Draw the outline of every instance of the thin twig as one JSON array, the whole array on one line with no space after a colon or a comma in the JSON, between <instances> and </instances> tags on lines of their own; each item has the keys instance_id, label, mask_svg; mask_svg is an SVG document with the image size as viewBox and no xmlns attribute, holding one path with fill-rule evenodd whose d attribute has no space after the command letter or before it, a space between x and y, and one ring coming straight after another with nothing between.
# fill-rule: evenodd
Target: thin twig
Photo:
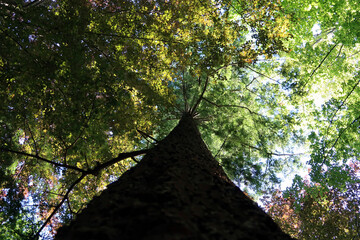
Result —
<instances>
[{"instance_id":1,"label":"thin twig","mask_svg":"<svg viewBox=\"0 0 360 240\"><path fill-rule=\"evenodd\" d=\"M101 170L118 162L129 157L132 158L139 155L144 154L148 152L148 149L144 149L146 150L142 150L125 153L120 153L117 157L97 166L93 169L86 171L82 171L82 175L69 187L64 196L60 202L55 208L37 232L35 236L35 239L39 237L42 230L47 226L51 219L57 212L66 200L67 200L70 193L78 183L79 183L88 175L94 175L96 176L99 172Z\"/></svg>"},{"instance_id":2,"label":"thin twig","mask_svg":"<svg viewBox=\"0 0 360 240\"><path fill-rule=\"evenodd\" d=\"M360 54L360 51L358 51L348 57L346 58L350 58L358 54L359 52Z\"/></svg>"},{"instance_id":3,"label":"thin twig","mask_svg":"<svg viewBox=\"0 0 360 240\"><path fill-rule=\"evenodd\" d=\"M321 66L333 50L338 44L337 42L330 50L322 60L318 66L314 69L309 78L311 78L315 73Z\"/></svg>"},{"instance_id":4,"label":"thin twig","mask_svg":"<svg viewBox=\"0 0 360 240\"><path fill-rule=\"evenodd\" d=\"M346 132L351 125L360 120L360 116L359 116L351 122L348 126L341 131L336 139L330 148L331 149L332 149L336 146L342 135L342 134ZM322 167L325 162L327 158L327 156L324 156L324 158L321 164ZM323 152L325 147L325 145L323 148ZM331 157L334 155L329 156Z\"/></svg>"},{"instance_id":5,"label":"thin twig","mask_svg":"<svg viewBox=\"0 0 360 240\"><path fill-rule=\"evenodd\" d=\"M224 146L226 142L230 135L227 135L219 149L215 155L214 158L216 158Z\"/></svg>"},{"instance_id":6,"label":"thin twig","mask_svg":"<svg viewBox=\"0 0 360 240\"><path fill-rule=\"evenodd\" d=\"M148 149L143 149L145 150L132 151L134 152L120 153L118 156L118 157L112 159L104 163L98 165L92 169L86 171L86 174L90 174L96 176L101 170L114 164L122 160L140 155L145 154L150 150Z\"/></svg>"},{"instance_id":7,"label":"thin twig","mask_svg":"<svg viewBox=\"0 0 360 240\"><path fill-rule=\"evenodd\" d=\"M357 86L359 85L360 81L360 79L353 87L351 90L347 95L340 105L337 109L333 114L330 120L330 122L328 128L327 128L325 136L327 136L329 130L332 125L334 118L339 110L340 110L345 103L349 97L354 91Z\"/></svg>"},{"instance_id":8,"label":"thin twig","mask_svg":"<svg viewBox=\"0 0 360 240\"><path fill-rule=\"evenodd\" d=\"M63 167L65 168L74 170L82 173L86 172L86 171L77 167L65 164L58 163L44 158L37 155L35 155L23 152L18 151L5 148L1 147L0 150L2 151L9 152L17 154L34 158L51 164L58 167Z\"/></svg>"},{"instance_id":9,"label":"thin twig","mask_svg":"<svg viewBox=\"0 0 360 240\"><path fill-rule=\"evenodd\" d=\"M202 92L198 99L194 105L190 110L191 117L192 116L194 116L197 108L198 107L200 103L203 98L205 92L207 88L209 80L209 77L207 77L205 81L205 84Z\"/></svg>"},{"instance_id":10,"label":"thin twig","mask_svg":"<svg viewBox=\"0 0 360 240\"><path fill-rule=\"evenodd\" d=\"M134 162L139 163L141 161L138 161L135 157L131 157L131 158Z\"/></svg>"},{"instance_id":11,"label":"thin twig","mask_svg":"<svg viewBox=\"0 0 360 240\"><path fill-rule=\"evenodd\" d=\"M340 55L344 45L342 43L341 46L337 55L335 59L336 60Z\"/></svg>"},{"instance_id":12,"label":"thin twig","mask_svg":"<svg viewBox=\"0 0 360 240\"><path fill-rule=\"evenodd\" d=\"M253 78L245 87L247 90L248 88L257 78L258 77L253 77Z\"/></svg>"},{"instance_id":13,"label":"thin twig","mask_svg":"<svg viewBox=\"0 0 360 240\"><path fill-rule=\"evenodd\" d=\"M204 100L209 103L215 106L220 108L221 107L233 107L246 109L249 113L254 114L260 116L264 118L266 118L266 117L260 114L253 111L247 107L239 105L224 105L215 103L204 97L203 96L203 100Z\"/></svg>"},{"instance_id":14,"label":"thin twig","mask_svg":"<svg viewBox=\"0 0 360 240\"><path fill-rule=\"evenodd\" d=\"M188 107L187 93L187 89L186 84L184 78L184 73L183 71L182 83L182 88L184 101L185 107L184 105L184 110L185 112L188 111L189 105Z\"/></svg>"},{"instance_id":15,"label":"thin twig","mask_svg":"<svg viewBox=\"0 0 360 240\"><path fill-rule=\"evenodd\" d=\"M268 78L268 79L273 81L279 84L281 83L279 81L272 78L254 69L248 66L245 66L246 68L264 77Z\"/></svg>"},{"instance_id":16,"label":"thin twig","mask_svg":"<svg viewBox=\"0 0 360 240\"><path fill-rule=\"evenodd\" d=\"M69 188L60 202L55 208L39 229L35 235L35 239L37 239L40 235L41 231L47 226L51 219L57 212L63 204L68 197L69 193L73 190L76 185L81 182L82 178L83 180L87 175L86 173L82 173L82 175L74 182L73 183Z\"/></svg>"},{"instance_id":17,"label":"thin twig","mask_svg":"<svg viewBox=\"0 0 360 240\"><path fill-rule=\"evenodd\" d=\"M156 142L154 143L158 143L158 140L157 140L144 132L138 129L137 130L145 139L149 138L153 140L154 141Z\"/></svg>"},{"instance_id":18,"label":"thin twig","mask_svg":"<svg viewBox=\"0 0 360 240\"><path fill-rule=\"evenodd\" d=\"M34 135L31 130L30 126L26 121L25 119L25 126L26 124L29 131L31 138L34 144L35 152L36 156L37 155L39 154L39 150L37 146L36 139L35 141Z\"/></svg>"},{"instance_id":19,"label":"thin twig","mask_svg":"<svg viewBox=\"0 0 360 240\"><path fill-rule=\"evenodd\" d=\"M240 143L241 145L254 149L258 151L263 151L265 150L265 153L269 156L294 156L303 155L306 153L280 153L268 152L266 149L262 149L245 143Z\"/></svg>"}]
</instances>

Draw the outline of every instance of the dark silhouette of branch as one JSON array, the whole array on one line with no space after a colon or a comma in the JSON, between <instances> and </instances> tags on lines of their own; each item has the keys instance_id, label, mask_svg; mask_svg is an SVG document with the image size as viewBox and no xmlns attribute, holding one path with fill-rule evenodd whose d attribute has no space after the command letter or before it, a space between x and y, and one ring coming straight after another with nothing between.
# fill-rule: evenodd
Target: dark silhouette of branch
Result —
<instances>
[{"instance_id":1,"label":"dark silhouette of branch","mask_svg":"<svg viewBox=\"0 0 360 240\"><path fill-rule=\"evenodd\" d=\"M336 60L340 55L344 45L342 43L341 46L337 55L335 59Z\"/></svg>"},{"instance_id":2,"label":"dark silhouette of branch","mask_svg":"<svg viewBox=\"0 0 360 240\"><path fill-rule=\"evenodd\" d=\"M226 142L230 135L227 135L222 144L217 152L214 157L215 159L217 157L224 146Z\"/></svg>"},{"instance_id":3,"label":"dark silhouette of branch","mask_svg":"<svg viewBox=\"0 0 360 240\"><path fill-rule=\"evenodd\" d=\"M77 167L65 164L54 162L52 161L39 156L40 155L35 155L23 152L18 151L5 148L1 147L0 148L1 151L9 152L17 154L34 158L44 162L46 162L58 167L61 167L74 170L82 173L86 172L86 171Z\"/></svg>"},{"instance_id":4,"label":"dark silhouette of branch","mask_svg":"<svg viewBox=\"0 0 360 240\"><path fill-rule=\"evenodd\" d=\"M260 151L260 152L265 150L265 153L269 156L296 156L305 154L303 153L281 153L269 152L265 149L262 149L245 143L240 143L241 145L254 149L258 151Z\"/></svg>"},{"instance_id":5,"label":"dark silhouette of branch","mask_svg":"<svg viewBox=\"0 0 360 240\"><path fill-rule=\"evenodd\" d=\"M6 32L7 31L0 30L4 35L8 37L14 42L32 59L35 64L41 64L38 59L29 52L21 43Z\"/></svg>"},{"instance_id":6,"label":"dark silhouette of branch","mask_svg":"<svg viewBox=\"0 0 360 240\"><path fill-rule=\"evenodd\" d=\"M266 117L262 115L251 110L247 107L239 105L224 105L215 103L204 97L202 99L211 104L215 106L220 108L221 107L233 107L246 109L249 113L254 114L260 116L264 118L266 118Z\"/></svg>"},{"instance_id":7,"label":"dark silhouette of branch","mask_svg":"<svg viewBox=\"0 0 360 240\"><path fill-rule=\"evenodd\" d=\"M277 83L280 84L280 82L279 81L272 78L254 69L248 66L245 66L246 68L264 77L268 78L268 79Z\"/></svg>"},{"instance_id":8,"label":"dark silhouette of branch","mask_svg":"<svg viewBox=\"0 0 360 240\"><path fill-rule=\"evenodd\" d=\"M321 66L323 63L334 49L338 44L337 42L330 50L322 60L318 66L314 69L309 78L311 78L315 73Z\"/></svg>"},{"instance_id":9,"label":"dark silhouette of branch","mask_svg":"<svg viewBox=\"0 0 360 240\"><path fill-rule=\"evenodd\" d=\"M253 78L245 87L247 90L248 88L257 78L258 77L253 77Z\"/></svg>"},{"instance_id":10,"label":"dark silhouette of branch","mask_svg":"<svg viewBox=\"0 0 360 240\"><path fill-rule=\"evenodd\" d=\"M122 160L140 155L145 154L150 150L148 149L143 149L145 150L132 151L134 152L120 153L118 156L118 157L112 159L104 163L100 164L92 169L86 171L85 170L86 174L90 174L96 176L101 170L106 168Z\"/></svg>"},{"instance_id":11,"label":"dark silhouette of branch","mask_svg":"<svg viewBox=\"0 0 360 240\"><path fill-rule=\"evenodd\" d=\"M358 54L359 52L360 54L360 51L358 51L348 57L346 58L350 58Z\"/></svg>"},{"instance_id":12,"label":"dark silhouette of branch","mask_svg":"<svg viewBox=\"0 0 360 240\"><path fill-rule=\"evenodd\" d=\"M131 39L142 40L151 41L155 41L167 43L172 43L183 44L183 43L179 41L175 41L162 39L158 39L142 37L130 36L124 36L116 34L105 33L101 33L93 32L86 31L85 33L87 34L91 34L101 36L105 36L118 38Z\"/></svg>"},{"instance_id":13,"label":"dark silhouette of branch","mask_svg":"<svg viewBox=\"0 0 360 240\"><path fill-rule=\"evenodd\" d=\"M330 148L331 149L333 149L337 144L344 132L345 133L349 128L349 127L355 123L360 120L360 116L359 116L353 120L348 126L341 131L336 139ZM327 156L324 156L324 158L321 164L322 167L325 162L327 158ZM325 147L325 145L323 148L323 152ZM331 156L330 156L331 158L334 154Z\"/></svg>"},{"instance_id":14,"label":"dark silhouette of branch","mask_svg":"<svg viewBox=\"0 0 360 240\"><path fill-rule=\"evenodd\" d=\"M35 139L29 124L26 122L26 119L25 121L25 125L27 125L27 127L30 133L30 136L34 144L34 147L36 155L40 154L39 153L39 150ZM26 129L26 126L25 127Z\"/></svg>"},{"instance_id":15,"label":"dark silhouette of branch","mask_svg":"<svg viewBox=\"0 0 360 240\"><path fill-rule=\"evenodd\" d=\"M354 91L357 86L359 85L360 81L360 79L353 87L349 93L347 95L340 105L337 109L333 114L330 120L330 122L328 128L327 128L325 136L327 136L329 130L332 125L334 118L338 112L342 107L345 103L349 97Z\"/></svg>"},{"instance_id":16,"label":"dark silhouette of branch","mask_svg":"<svg viewBox=\"0 0 360 240\"><path fill-rule=\"evenodd\" d=\"M148 138L152 139L155 143L158 143L158 140L157 140L144 132L138 129L137 130L147 141L147 137Z\"/></svg>"},{"instance_id":17,"label":"dark silhouette of branch","mask_svg":"<svg viewBox=\"0 0 360 240\"><path fill-rule=\"evenodd\" d=\"M334 142L332 146L330 147L333 148L334 148L338 142L338 141L341 137L344 132L347 131L348 128L359 120L360 120L360 116L359 116L351 122L347 127L340 132L338 137L337 138Z\"/></svg>"},{"instance_id":18,"label":"dark silhouette of branch","mask_svg":"<svg viewBox=\"0 0 360 240\"><path fill-rule=\"evenodd\" d=\"M56 206L52 212L39 229L35 235L35 239L37 239L40 235L41 231L45 228L50 221L51 219L57 212L66 200L67 198L68 200L68 196L70 193L78 183L80 183L82 179L83 179L89 174L83 173L82 174L76 181L74 181L68 189L64 196L58 205L56 205Z\"/></svg>"},{"instance_id":19,"label":"dark silhouette of branch","mask_svg":"<svg viewBox=\"0 0 360 240\"><path fill-rule=\"evenodd\" d=\"M330 54L335 48L338 44L337 42L330 50L322 60L317 67L313 70L311 74L304 84L302 84L301 88L304 89L305 87L309 82L311 78L315 73L321 66ZM303 90L298 90L298 92L300 92Z\"/></svg>"},{"instance_id":20,"label":"dark silhouette of branch","mask_svg":"<svg viewBox=\"0 0 360 240\"><path fill-rule=\"evenodd\" d=\"M131 158L134 162L139 163L139 162L135 157L131 157Z\"/></svg>"},{"instance_id":21,"label":"dark silhouette of branch","mask_svg":"<svg viewBox=\"0 0 360 240\"><path fill-rule=\"evenodd\" d=\"M184 111L188 111L189 109L189 107L187 97L187 88L184 78L184 73L183 71L182 83L183 98L184 100ZM200 77L199 78L200 80ZM199 83L200 85L200 82Z\"/></svg>"},{"instance_id":22,"label":"dark silhouette of branch","mask_svg":"<svg viewBox=\"0 0 360 240\"><path fill-rule=\"evenodd\" d=\"M196 110L200 103L203 98L204 100L204 97L203 97L208 85L209 79L209 77L206 77L206 79L204 87L202 92L198 99L194 105L190 110L191 117L192 116L194 116L196 112Z\"/></svg>"},{"instance_id":23,"label":"dark silhouette of branch","mask_svg":"<svg viewBox=\"0 0 360 240\"><path fill-rule=\"evenodd\" d=\"M325 31L324 30L324 34L323 35L327 36L335 31L337 29L334 27L329 29ZM317 43L321 42L324 38L321 37L317 39L311 46L312 47L314 47Z\"/></svg>"},{"instance_id":24,"label":"dark silhouette of branch","mask_svg":"<svg viewBox=\"0 0 360 240\"><path fill-rule=\"evenodd\" d=\"M72 183L66 192L63 196L61 201L56 206L49 216L37 232L35 236L35 240L39 237L41 232L49 223L51 219L57 212L68 198L68 197L70 193L78 183L79 183L88 175L92 175L96 176L101 170L118 162L125 159L131 157L135 162L139 162L134 160L134 157L148 152L148 149L144 149L146 150L142 150L125 153L120 153L117 157L110 160L102 164L100 164L94 168L90 170L86 171L82 170L82 174L77 180Z\"/></svg>"}]
</instances>

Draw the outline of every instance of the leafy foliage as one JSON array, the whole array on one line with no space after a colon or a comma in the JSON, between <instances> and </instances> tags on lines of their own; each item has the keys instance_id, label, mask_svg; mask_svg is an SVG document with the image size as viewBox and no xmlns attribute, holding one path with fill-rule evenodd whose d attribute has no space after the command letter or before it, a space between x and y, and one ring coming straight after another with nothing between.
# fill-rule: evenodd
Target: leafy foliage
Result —
<instances>
[{"instance_id":1,"label":"leafy foliage","mask_svg":"<svg viewBox=\"0 0 360 240\"><path fill-rule=\"evenodd\" d=\"M213 149L219 149L219 159L235 179L240 177L259 188L264 186L259 179L269 174L275 181L275 173L281 169L281 163L271 157L276 147L286 143L290 133L284 126L293 126L292 113L276 103L285 97L278 85L248 76L252 70L246 71L240 69L251 63L256 63L258 56L264 54L268 57L284 48L281 41L289 35L270 35L275 28L286 28L286 22L278 21L274 24L271 17L253 21L251 16L267 16L264 10L277 7L261 1L242 7L232 5L227 1L99 1L22 1L18 0L0 4L1 39L0 44L0 112L0 157L2 225L1 237L7 238L11 235L15 239L21 236L39 235L46 226L50 235L61 225L82 209L88 201L138 161L137 156L147 151L138 150L149 146L144 138L153 133L157 136L164 135L171 122L161 120L191 109L198 112L200 117L211 119L214 129L204 126L204 135ZM246 37L250 31L260 31L250 40ZM262 156L268 158L266 169L261 161ZM239 19L234 18L234 10L243 17ZM238 148L232 148L233 141L239 141ZM29 222L38 223L32 227L26 227ZM269 141L269 137L278 134L273 140ZM193 99L189 105L186 98ZM232 104L240 107L225 106ZM239 91L243 92L239 99Z\"/></svg>"},{"instance_id":2,"label":"leafy foliage","mask_svg":"<svg viewBox=\"0 0 360 240\"><path fill-rule=\"evenodd\" d=\"M347 172L353 181L346 185L346 189L334 188L329 189L318 183L314 184L308 181L301 182L304 187L302 191L286 197L279 191L274 193L270 199L264 199L268 213L278 222L284 231L299 239L355 239L359 237L359 208L360 194L359 183L357 176L359 168L358 164L353 164L350 172Z\"/></svg>"},{"instance_id":3,"label":"leafy foliage","mask_svg":"<svg viewBox=\"0 0 360 240\"><path fill-rule=\"evenodd\" d=\"M314 183L321 183L327 187L331 187L343 189L350 180L348 173L350 168L348 163L358 160L359 147L357 143L358 138L359 116L358 106L359 92L358 86L359 82L358 74L359 70L357 55L358 51L358 33L357 29L358 21L357 16L360 10L358 2L354 1L313 1L282 1L282 6L286 15L290 15L293 23L289 27L289 32L293 37L284 45L292 49L292 52L281 55L286 59L281 68L281 72L286 79L283 84L289 90L289 94L295 104L302 104L302 119L306 119L310 133L308 139L310 143L311 156L308 163L311 167L310 180ZM295 183L297 191L301 192L303 185ZM295 188L289 190L295 191Z\"/></svg>"}]
</instances>

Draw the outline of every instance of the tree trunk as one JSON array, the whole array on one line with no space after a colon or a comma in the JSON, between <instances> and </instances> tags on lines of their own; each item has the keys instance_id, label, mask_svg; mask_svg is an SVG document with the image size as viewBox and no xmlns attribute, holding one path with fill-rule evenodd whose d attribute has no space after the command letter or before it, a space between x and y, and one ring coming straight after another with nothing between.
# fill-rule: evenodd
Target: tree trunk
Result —
<instances>
[{"instance_id":1,"label":"tree trunk","mask_svg":"<svg viewBox=\"0 0 360 240\"><path fill-rule=\"evenodd\" d=\"M119 180L109 185L100 196L92 200L89 204L70 225L59 229L56 239L77 240L81 239L118 240L128 240L197 239L212 239L271 240L291 240L289 236L283 233L273 220L238 188L229 179L221 167L211 154L202 140L194 119L188 114L184 114L179 123L170 134L144 156L140 163L122 175Z\"/></svg>"}]
</instances>

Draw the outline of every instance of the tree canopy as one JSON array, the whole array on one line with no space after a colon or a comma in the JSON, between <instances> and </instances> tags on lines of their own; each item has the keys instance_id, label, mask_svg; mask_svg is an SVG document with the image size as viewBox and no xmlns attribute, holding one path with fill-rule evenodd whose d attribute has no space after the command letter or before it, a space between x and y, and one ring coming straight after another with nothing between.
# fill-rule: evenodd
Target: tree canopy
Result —
<instances>
[{"instance_id":1,"label":"tree canopy","mask_svg":"<svg viewBox=\"0 0 360 240\"><path fill-rule=\"evenodd\" d=\"M349 162L357 161L359 114L357 110L358 78L357 44L359 4L355 1L336 1L329 5L326 1L235 1L219 0L213 1L121 0L111 1L99 0L29 1L15 0L0 3L0 203L1 235L8 239L15 239L36 234L45 238L83 209L87 202L128 169L136 164L149 147L167 134L184 111L192 111L203 123L200 127L205 142L232 180L258 193L272 190L280 182L279 173L289 173L300 164L295 145L304 141L309 129L314 131L308 136L311 143L311 180L315 183L327 181L327 193L331 187L345 188L350 180L348 176ZM322 95L322 109L316 109L315 98ZM302 191L294 187L288 191ZM319 32L312 33L315 25Z\"/></svg>"}]
</instances>

